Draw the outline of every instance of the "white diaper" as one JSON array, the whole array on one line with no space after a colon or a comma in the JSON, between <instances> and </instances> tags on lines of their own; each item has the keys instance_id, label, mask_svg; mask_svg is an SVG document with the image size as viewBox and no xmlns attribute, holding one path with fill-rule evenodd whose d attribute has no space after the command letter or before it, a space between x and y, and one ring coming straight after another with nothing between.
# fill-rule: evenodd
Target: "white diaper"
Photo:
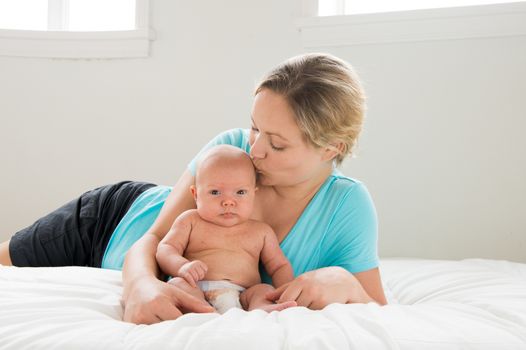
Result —
<instances>
[{"instance_id":1,"label":"white diaper","mask_svg":"<svg viewBox=\"0 0 526 350\"><path fill-rule=\"evenodd\" d=\"M206 299L221 315L231 308L242 308L239 299L240 293L244 291L245 288L228 281L218 280L220 281L198 281L198 286L204 294Z\"/></svg>"}]
</instances>

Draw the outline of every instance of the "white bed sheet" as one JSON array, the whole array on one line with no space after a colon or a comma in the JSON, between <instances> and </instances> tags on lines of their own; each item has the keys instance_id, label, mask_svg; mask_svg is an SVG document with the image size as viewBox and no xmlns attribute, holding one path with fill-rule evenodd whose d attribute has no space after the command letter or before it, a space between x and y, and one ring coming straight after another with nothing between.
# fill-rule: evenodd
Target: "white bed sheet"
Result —
<instances>
[{"instance_id":1,"label":"white bed sheet","mask_svg":"<svg viewBox=\"0 0 526 350\"><path fill-rule=\"evenodd\" d=\"M299 307L268 314L258 310L250 312L234 309L223 315L213 314L188 314L176 320L152 325L135 325L121 321L123 312L121 301L121 274L117 271L77 267L45 268L0 267L0 349L230 349L499 349L526 349L526 265L504 261L473 259L458 261L407 259L382 259L381 270L389 305L381 307L374 303L349 305L333 304L320 311L314 311Z\"/></svg>"}]
</instances>

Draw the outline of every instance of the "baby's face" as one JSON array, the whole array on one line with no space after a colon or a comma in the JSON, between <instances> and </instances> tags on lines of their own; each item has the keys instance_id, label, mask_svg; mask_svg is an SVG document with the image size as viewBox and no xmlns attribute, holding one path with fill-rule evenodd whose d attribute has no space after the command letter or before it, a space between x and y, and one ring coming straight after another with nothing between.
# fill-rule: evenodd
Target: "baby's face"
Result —
<instances>
[{"instance_id":1,"label":"baby's face","mask_svg":"<svg viewBox=\"0 0 526 350\"><path fill-rule=\"evenodd\" d=\"M218 225L227 227L239 224L249 219L253 209L254 199L256 190L254 169L252 167L242 166L231 167L218 165L201 172L195 187L193 191L196 202L198 212L201 218Z\"/></svg>"}]
</instances>

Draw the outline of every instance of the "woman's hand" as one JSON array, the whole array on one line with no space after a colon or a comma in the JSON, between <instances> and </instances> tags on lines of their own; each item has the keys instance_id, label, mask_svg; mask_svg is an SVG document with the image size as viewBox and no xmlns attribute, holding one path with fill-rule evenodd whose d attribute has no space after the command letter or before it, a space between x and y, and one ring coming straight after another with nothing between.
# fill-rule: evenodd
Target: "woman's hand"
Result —
<instances>
[{"instance_id":1,"label":"woman's hand","mask_svg":"<svg viewBox=\"0 0 526 350\"><path fill-rule=\"evenodd\" d=\"M160 322L166 320L172 320L177 318L182 315L182 312L193 312L202 313L215 312L214 308L204 301L200 300L178 288L172 285L159 280L152 276L148 276L135 280L130 287L125 302L124 321L139 324L151 324Z\"/></svg>"},{"instance_id":2,"label":"woman's hand","mask_svg":"<svg viewBox=\"0 0 526 350\"><path fill-rule=\"evenodd\" d=\"M253 286L242 292L240 296L240 302L244 310L251 311L249 310L260 309L266 311L266 312L279 311L283 310L287 308L297 306L296 302L292 301L291 302L277 303L267 299L266 295L275 290L273 286L271 285L261 283Z\"/></svg>"},{"instance_id":3,"label":"woman's hand","mask_svg":"<svg viewBox=\"0 0 526 350\"><path fill-rule=\"evenodd\" d=\"M294 280L284 285L273 291L266 294L266 299L280 303L291 301L295 301L300 306L304 306L314 310L319 310L332 303L366 303L374 301L365 291L358 280L350 273L345 269L338 267L328 267L307 272L299 276Z\"/></svg>"}]
</instances>

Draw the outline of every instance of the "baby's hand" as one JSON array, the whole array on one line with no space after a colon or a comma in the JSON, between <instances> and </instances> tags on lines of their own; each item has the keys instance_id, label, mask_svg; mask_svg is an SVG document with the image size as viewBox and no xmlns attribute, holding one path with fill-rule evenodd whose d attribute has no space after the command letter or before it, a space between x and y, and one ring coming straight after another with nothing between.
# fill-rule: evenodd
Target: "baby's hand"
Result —
<instances>
[{"instance_id":1,"label":"baby's hand","mask_svg":"<svg viewBox=\"0 0 526 350\"><path fill-rule=\"evenodd\" d=\"M178 273L178 277L180 277L187 281L192 287L197 287L197 282L205 277L208 268L206 264L199 260L195 260L185 264L179 269Z\"/></svg>"}]
</instances>

